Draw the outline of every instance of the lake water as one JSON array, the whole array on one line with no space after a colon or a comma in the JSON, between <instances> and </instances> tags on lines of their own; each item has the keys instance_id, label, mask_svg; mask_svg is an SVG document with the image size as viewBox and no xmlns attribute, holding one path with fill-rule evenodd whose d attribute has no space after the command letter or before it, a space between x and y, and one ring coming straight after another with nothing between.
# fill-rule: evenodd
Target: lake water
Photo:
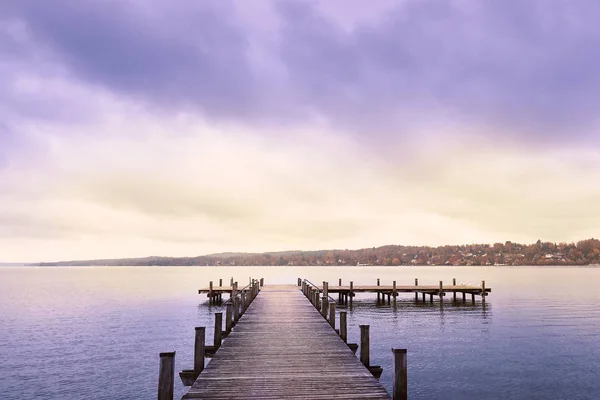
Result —
<instances>
[{"instance_id":1,"label":"lake water","mask_svg":"<svg viewBox=\"0 0 600 400\"><path fill-rule=\"evenodd\" d=\"M379 277L383 284L412 284L417 277L422 285L457 279L457 283L478 284L484 279L492 291L484 308L480 302L452 305L447 295L444 306L416 303L412 294L402 294L396 306L376 305L375 294L357 295L352 310L348 310L349 342L359 342L359 324L371 324L371 362L385 367L381 381L389 391L391 387L391 347L408 348L409 393L410 399L600 399L600 268L456 267L123 267L23 267L19 268L1 267L0 272L0 398L7 400L29 398L60 399L156 399L159 352L176 350L176 370L192 368L194 326L207 326L207 342L212 343L213 313L223 309L208 306L205 295L197 295L197 289L221 278L227 283L232 276L245 284L249 277L265 277L265 283L296 283L299 276L315 282L329 281L333 286L339 278L359 284L374 284ZM177 377L175 390L177 399L186 392Z\"/></svg>"}]
</instances>

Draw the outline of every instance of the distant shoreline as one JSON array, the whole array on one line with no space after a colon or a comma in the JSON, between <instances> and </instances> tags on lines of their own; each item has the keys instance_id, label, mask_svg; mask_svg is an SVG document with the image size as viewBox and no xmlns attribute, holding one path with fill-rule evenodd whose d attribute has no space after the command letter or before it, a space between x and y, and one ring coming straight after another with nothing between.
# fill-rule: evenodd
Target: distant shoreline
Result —
<instances>
[{"instance_id":1,"label":"distant shoreline","mask_svg":"<svg viewBox=\"0 0 600 400\"><path fill-rule=\"evenodd\" d=\"M235 253L231 252L192 257L171 257L155 256L135 258L104 259L30 263L12 263L13 266L197 266L362 266L534 266L592 266L600 264L600 240L591 238L574 243L557 243L537 241L533 244L526 245L510 242L489 244L451 245L435 247L391 245L353 250L330 250L302 251L298 250L262 253ZM9 265L9 263L0 263L0 265Z\"/></svg>"},{"instance_id":2,"label":"distant shoreline","mask_svg":"<svg viewBox=\"0 0 600 400\"><path fill-rule=\"evenodd\" d=\"M145 268L150 267L165 268L174 267L197 268L254 268L258 267L267 268L287 268L291 267L298 268L394 268L421 267L429 267L433 268L442 267L452 268L467 267L494 268L504 267L509 268L530 267L543 268L553 267L592 268L600 268L600 264L581 264L559 265L554 264L542 265L476 265L419 265L415 264L411 265L321 265L282 266L278 265L243 265L239 266L219 265L88 265L82 264L78 265L70 264L64 264L40 265L39 263L29 264L15 264L5 263L0 265L0 268L9 267L40 268L53 268L58 267L63 268L67 267L78 268L84 267L85 268L91 267L96 268Z\"/></svg>"}]
</instances>

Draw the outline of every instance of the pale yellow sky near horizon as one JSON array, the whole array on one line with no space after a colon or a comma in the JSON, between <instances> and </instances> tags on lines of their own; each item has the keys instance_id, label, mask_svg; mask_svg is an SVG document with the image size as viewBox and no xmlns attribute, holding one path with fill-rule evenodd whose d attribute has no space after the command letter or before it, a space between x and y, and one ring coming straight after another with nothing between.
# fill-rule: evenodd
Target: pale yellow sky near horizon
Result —
<instances>
[{"instance_id":1,"label":"pale yellow sky near horizon","mask_svg":"<svg viewBox=\"0 0 600 400\"><path fill-rule=\"evenodd\" d=\"M356 142L322 129L290 131L286 140L272 141L238 127L215 127L187 114L169 120L139 111L133 119L115 105L106 109L103 119L88 127L45 126L42 134L33 125L27 129L44 149L33 168L26 158L13 157L12 167L0 170L2 222L0 229L0 260L26 262L146 256L192 256L225 251L259 252L298 249L361 248L388 244L433 245L504 242L573 241L597 236L600 216L590 214L600 199L600 174L600 156L593 151L572 149L547 150L535 153L500 143L483 143L469 136L449 142L431 137L398 145L398 159L389 149L365 148ZM66 129L85 129L86 136L62 135Z\"/></svg>"}]
</instances>

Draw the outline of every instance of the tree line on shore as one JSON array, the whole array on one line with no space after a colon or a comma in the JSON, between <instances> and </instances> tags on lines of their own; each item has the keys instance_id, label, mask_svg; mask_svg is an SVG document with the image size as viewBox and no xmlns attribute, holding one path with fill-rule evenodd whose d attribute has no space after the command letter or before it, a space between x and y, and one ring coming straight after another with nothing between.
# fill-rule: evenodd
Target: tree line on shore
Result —
<instances>
[{"instance_id":1,"label":"tree line on shore","mask_svg":"<svg viewBox=\"0 0 600 400\"><path fill-rule=\"evenodd\" d=\"M509 242L488 244L450 245L436 247L391 245L353 250L290 251L263 253L224 253L193 257L157 257L49 262L35 264L41 266L340 266L371 265L375 266L438 265L468 266L493 265L581 265L600 264L600 240L591 238L574 243L537 242L528 245Z\"/></svg>"}]
</instances>

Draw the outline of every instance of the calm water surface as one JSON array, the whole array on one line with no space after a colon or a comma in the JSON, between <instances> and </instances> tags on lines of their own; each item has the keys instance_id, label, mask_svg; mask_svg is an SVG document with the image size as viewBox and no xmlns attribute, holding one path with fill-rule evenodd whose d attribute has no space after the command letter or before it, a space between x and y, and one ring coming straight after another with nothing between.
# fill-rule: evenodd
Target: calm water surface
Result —
<instances>
[{"instance_id":1,"label":"calm water surface","mask_svg":"<svg viewBox=\"0 0 600 400\"><path fill-rule=\"evenodd\" d=\"M37 397L47 399L156 399L159 352L176 350L176 371L192 367L194 326L209 326L207 342L212 342L213 314L222 308L207 306L206 297L197 294L197 289L221 278L227 281L233 276L240 282L247 282L249 277L264 277L267 283L295 283L298 277L305 277L314 282L343 280L372 285L380 277L382 284L412 284L417 276L421 284L435 284L439 281L478 284L483 280L493 289L484 308L480 302L452 305L447 296L443 307L436 301L433 305L414 302L414 295L405 294L395 307L375 304L375 294L359 295L348 315L350 341L359 342L359 324L371 324L371 362L385 367L381 382L391 390L391 347L407 347L409 354L409 393L411 399L600 399L600 268L448 267L341 267L321 268L263 267L69 267L11 268L5 267L0 270L0 398L8 400ZM186 391L176 378L176 399Z\"/></svg>"}]
</instances>

